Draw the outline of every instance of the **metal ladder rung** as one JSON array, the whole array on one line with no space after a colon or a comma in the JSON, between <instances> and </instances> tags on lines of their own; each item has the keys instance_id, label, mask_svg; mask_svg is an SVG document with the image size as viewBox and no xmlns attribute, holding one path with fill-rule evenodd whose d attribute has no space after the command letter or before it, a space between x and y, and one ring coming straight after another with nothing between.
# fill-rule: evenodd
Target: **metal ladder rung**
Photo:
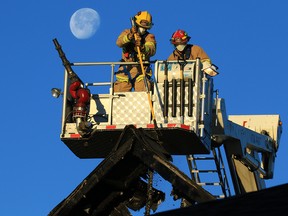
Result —
<instances>
[{"instance_id":1,"label":"metal ladder rung","mask_svg":"<svg viewBox=\"0 0 288 216\"><path fill-rule=\"evenodd\" d=\"M195 173L215 173L218 171L216 170L198 170L194 169L190 172Z\"/></svg>"},{"instance_id":2,"label":"metal ladder rung","mask_svg":"<svg viewBox=\"0 0 288 216\"><path fill-rule=\"evenodd\" d=\"M204 186L220 186L221 185L220 182L205 182L207 183L203 182L196 183L199 184L197 185Z\"/></svg>"},{"instance_id":3,"label":"metal ladder rung","mask_svg":"<svg viewBox=\"0 0 288 216\"><path fill-rule=\"evenodd\" d=\"M216 198L221 198L219 199L225 198L225 195L212 195Z\"/></svg>"},{"instance_id":4,"label":"metal ladder rung","mask_svg":"<svg viewBox=\"0 0 288 216\"><path fill-rule=\"evenodd\" d=\"M228 182L226 177L226 173L220 150L219 148L213 148L215 149L211 149L210 155L195 155L191 154L186 157L188 164L191 176L191 177L198 185L203 187L208 186L207 188L204 189L212 190L212 187L219 187L220 186L223 194L218 194L213 196L216 198L224 198L228 196L230 196L230 190ZM219 182L206 182L202 182L201 180L202 174L204 178L208 177L205 175L214 173L218 173ZM198 163L203 165L206 164L206 166L202 169L198 169L201 167L196 167ZM209 163L213 161L213 164ZM210 180L214 181L215 180L210 179ZM210 186L211 186L211 188L208 187ZM213 178L215 177L214 175Z\"/></svg>"},{"instance_id":5,"label":"metal ladder rung","mask_svg":"<svg viewBox=\"0 0 288 216\"><path fill-rule=\"evenodd\" d=\"M214 158L212 157L201 157L197 156L199 157L190 157L187 159L192 161L193 160L214 160Z\"/></svg>"}]
</instances>

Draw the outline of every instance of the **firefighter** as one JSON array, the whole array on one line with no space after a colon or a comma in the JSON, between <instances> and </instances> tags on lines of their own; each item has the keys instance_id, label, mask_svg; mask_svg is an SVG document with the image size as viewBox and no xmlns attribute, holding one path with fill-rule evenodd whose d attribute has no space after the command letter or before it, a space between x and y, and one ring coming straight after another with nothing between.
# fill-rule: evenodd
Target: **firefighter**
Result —
<instances>
[{"instance_id":1,"label":"firefighter","mask_svg":"<svg viewBox=\"0 0 288 216\"><path fill-rule=\"evenodd\" d=\"M214 76L218 74L217 70L217 66L213 65L209 57L206 53L201 47L197 45L189 44L188 43L191 37L189 36L188 35L186 31L179 29L173 33L171 38L170 41L174 46L174 50L173 51L170 55L167 60L196 60L196 58L200 58L201 61L203 66L203 71L207 74L211 76Z\"/></svg>"},{"instance_id":2,"label":"firefighter","mask_svg":"<svg viewBox=\"0 0 288 216\"><path fill-rule=\"evenodd\" d=\"M143 63L150 61L150 57L155 55L156 51L156 40L154 34L149 33L148 31L153 25L152 21L152 17L149 12L145 11L140 11L133 17L134 25L129 29L125 29L118 37L116 43L118 47L122 48L122 57L121 61L126 62L137 62L139 61L138 57L137 46L141 47L140 48L141 56ZM121 65L116 73L116 80L114 84L114 92L125 92L134 90L135 91L146 91L144 80L144 76L141 68L141 64L137 65ZM152 86L151 75L152 77L152 72L151 68L149 64L144 64L144 68L147 82L148 90L150 90Z\"/></svg>"}]
</instances>

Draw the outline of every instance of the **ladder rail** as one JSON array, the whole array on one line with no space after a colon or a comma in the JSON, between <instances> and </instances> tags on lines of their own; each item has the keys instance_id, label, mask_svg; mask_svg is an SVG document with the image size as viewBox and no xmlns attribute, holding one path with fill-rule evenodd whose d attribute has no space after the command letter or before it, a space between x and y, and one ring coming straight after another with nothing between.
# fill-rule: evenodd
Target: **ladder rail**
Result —
<instances>
[{"instance_id":1,"label":"ladder rail","mask_svg":"<svg viewBox=\"0 0 288 216\"><path fill-rule=\"evenodd\" d=\"M229 184L225 168L225 166L221 152L220 147L216 147L218 148L212 148L210 154L208 155L186 155L188 166L190 173L192 181L193 180L199 185L203 187L204 186L216 186L221 187L222 194L218 195L214 195L215 197L220 198L224 198L232 195L231 194L231 193ZM217 173L216 179L217 178L219 179L218 183L217 181L211 182L202 182L200 179L200 174L203 173L209 174L216 173ZM200 161L204 161L201 163L205 163L205 161L212 161L213 163L213 168L211 169L202 169L204 168L199 169L197 163L200 163Z\"/></svg>"},{"instance_id":2,"label":"ladder rail","mask_svg":"<svg viewBox=\"0 0 288 216\"><path fill-rule=\"evenodd\" d=\"M215 160L216 167L218 171L218 174L221 184L222 191L225 197L227 197L227 192L229 197L230 195L231 197L231 193L229 184L223 159L221 152L220 147L215 148L212 149L212 150ZM216 150L216 149L217 149L217 153Z\"/></svg>"}]
</instances>

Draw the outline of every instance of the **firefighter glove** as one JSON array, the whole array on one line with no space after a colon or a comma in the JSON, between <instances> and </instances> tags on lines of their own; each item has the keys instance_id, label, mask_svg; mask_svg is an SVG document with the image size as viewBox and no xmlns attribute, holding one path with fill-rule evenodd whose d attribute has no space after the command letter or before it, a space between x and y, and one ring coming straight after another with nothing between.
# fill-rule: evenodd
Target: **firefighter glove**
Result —
<instances>
[{"instance_id":1,"label":"firefighter glove","mask_svg":"<svg viewBox=\"0 0 288 216\"><path fill-rule=\"evenodd\" d=\"M135 46L137 47L141 47L141 38L137 32L135 39Z\"/></svg>"},{"instance_id":2,"label":"firefighter glove","mask_svg":"<svg viewBox=\"0 0 288 216\"><path fill-rule=\"evenodd\" d=\"M132 40L134 36L135 33L137 33L137 29L136 26L133 26L130 30L130 34L129 32L127 36L129 40Z\"/></svg>"},{"instance_id":3,"label":"firefighter glove","mask_svg":"<svg viewBox=\"0 0 288 216\"><path fill-rule=\"evenodd\" d=\"M136 25L135 27L134 25L130 30L130 31L133 35L138 32L137 29Z\"/></svg>"}]
</instances>

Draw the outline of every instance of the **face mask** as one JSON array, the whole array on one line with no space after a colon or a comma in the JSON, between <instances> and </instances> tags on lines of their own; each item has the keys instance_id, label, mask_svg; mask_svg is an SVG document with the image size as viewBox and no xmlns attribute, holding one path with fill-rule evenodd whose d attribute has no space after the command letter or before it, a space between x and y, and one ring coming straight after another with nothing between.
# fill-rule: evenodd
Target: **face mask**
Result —
<instances>
[{"instance_id":1,"label":"face mask","mask_svg":"<svg viewBox=\"0 0 288 216\"><path fill-rule=\"evenodd\" d=\"M141 35L142 35L147 31L145 30L147 29L140 27L139 26L138 31L140 34Z\"/></svg>"},{"instance_id":2,"label":"face mask","mask_svg":"<svg viewBox=\"0 0 288 216\"><path fill-rule=\"evenodd\" d=\"M183 51L186 46L187 45L177 45L176 48L178 51Z\"/></svg>"}]
</instances>

